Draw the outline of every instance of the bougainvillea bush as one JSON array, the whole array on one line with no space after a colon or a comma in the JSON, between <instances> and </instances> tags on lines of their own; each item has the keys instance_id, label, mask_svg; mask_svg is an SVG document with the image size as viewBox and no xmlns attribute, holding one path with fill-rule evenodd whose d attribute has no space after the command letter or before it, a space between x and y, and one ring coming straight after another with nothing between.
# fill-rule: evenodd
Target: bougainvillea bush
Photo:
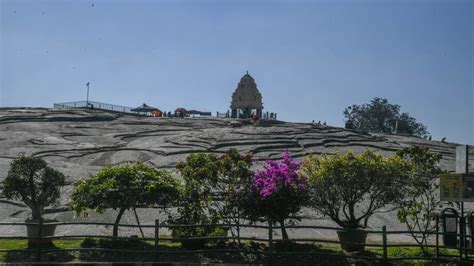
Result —
<instances>
[{"instance_id":1,"label":"bougainvillea bush","mask_svg":"<svg viewBox=\"0 0 474 266\"><path fill-rule=\"evenodd\" d=\"M285 221L292 215L296 214L306 202L308 197L307 188L307 178L299 173L300 163L294 161L287 150L283 155L281 161L266 160L264 169L256 173L242 194L241 206L244 211L245 216L252 221L258 221L264 219L273 224L277 222L281 225L283 239L289 239L285 227Z\"/></svg>"}]
</instances>

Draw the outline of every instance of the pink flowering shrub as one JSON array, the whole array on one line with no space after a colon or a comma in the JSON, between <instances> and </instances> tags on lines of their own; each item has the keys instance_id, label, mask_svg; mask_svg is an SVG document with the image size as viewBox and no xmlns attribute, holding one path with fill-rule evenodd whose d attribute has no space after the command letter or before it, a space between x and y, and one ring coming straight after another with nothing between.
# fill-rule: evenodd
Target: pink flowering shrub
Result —
<instances>
[{"instance_id":1,"label":"pink flowering shrub","mask_svg":"<svg viewBox=\"0 0 474 266\"><path fill-rule=\"evenodd\" d=\"M264 169L256 173L253 179L253 187L258 191L259 195L265 198L270 197L273 193L277 193L280 190L289 190L297 193L301 190L305 190L306 188L307 179L298 173L301 163L294 162L288 151L283 152L283 158L281 162L271 160L267 160Z\"/></svg>"},{"instance_id":2,"label":"pink flowering shrub","mask_svg":"<svg viewBox=\"0 0 474 266\"><path fill-rule=\"evenodd\" d=\"M265 220L273 224L280 222L283 239L289 239L285 227L285 221L298 212L307 202L308 197L307 184L307 178L298 172L301 164L294 161L287 151L283 153L282 160L278 161L269 160L265 162L264 169L256 173L249 184L241 194L241 207L246 218L252 221L258 221Z\"/></svg>"}]
</instances>

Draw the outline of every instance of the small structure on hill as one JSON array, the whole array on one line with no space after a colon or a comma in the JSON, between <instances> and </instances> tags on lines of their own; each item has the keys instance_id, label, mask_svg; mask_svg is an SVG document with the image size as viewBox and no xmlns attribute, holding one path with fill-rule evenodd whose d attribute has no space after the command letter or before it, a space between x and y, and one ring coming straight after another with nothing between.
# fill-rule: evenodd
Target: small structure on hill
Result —
<instances>
[{"instance_id":1,"label":"small structure on hill","mask_svg":"<svg viewBox=\"0 0 474 266\"><path fill-rule=\"evenodd\" d=\"M189 112L184 108L180 107L176 109L175 108L174 116L177 117L184 117L188 115L187 113Z\"/></svg>"},{"instance_id":2,"label":"small structure on hill","mask_svg":"<svg viewBox=\"0 0 474 266\"><path fill-rule=\"evenodd\" d=\"M207 112L196 110L188 110L187 113L190 116L212 116L212 113L211 112Z\"/></svg>"},{"instance_id":3,"label":"small structure on hill","mask_svg":"<svg viewBox=\"0 0 474 266\"><path fill-rule=\"evenodd\" d=\"M162 112L160 109L153 107L150 106L144 103L143 104L135 108L131 109L132 112L143 113L147 114L147 113L151 114L155 116L162 116Z\"/></svg>"},{"instance_id":4,"label":"small structure on hill","mask_svg":"<svg viewBox=\"0 0 474 266\"><path fill-rule=\"evenodd\" d=\"M262 108L263 110L262 96L258 90L255 81L252 76L249 75L247 70L247 73L243 76L238 84L237 88L232 96L231 109L231 118L251 118L252 114L258 118L258 119L262 118Z\"/></svg>"}]
</instances>

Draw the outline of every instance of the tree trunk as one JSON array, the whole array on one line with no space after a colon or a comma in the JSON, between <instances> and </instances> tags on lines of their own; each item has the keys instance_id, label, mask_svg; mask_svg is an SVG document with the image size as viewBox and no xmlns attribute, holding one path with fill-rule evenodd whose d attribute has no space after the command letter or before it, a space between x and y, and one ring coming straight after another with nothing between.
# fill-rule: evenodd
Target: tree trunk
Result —
<instances>
[{"instance_id":1,"label":"tree trunk","mask_svg":"<svg viewBox=\"0 0 474 266\"><path fill-rule=\"evenodd\" d=\"M143 239L144 238L145 238L143 230L142 230L138 215L136 211L136 208L133 208L133 209L137 223Z\"/></svg>"},{"instance_id":2,"label":"tree trunk","mask_svg":"<svg viewBox=\"0 0 474 266\"><path fill-rule=\"evenodd\" d=\"M236 222L237 228L236 226L237 236L237 240L239 245L239 249L241 244L240 233L240 213L238 210L237 214L237 218Z\"/></svg>"},{"instance_id":3,"label":"tree trunk","mask_svg":"<svg viewBox=\"0 0 474 266\"><path fill-rule=\"evenodd\" d=\"M35 208L31 208L32 210L32 220L35 221L39 221L41 218L41 212L39 208L33 207Z\"/></svg>"},{"instance_id":4,"label":"tree trunk","mask_svg":"<svg viewBox=\"0 0 474 266\"><path fill-rule=\"evenodd\" d=\"M283 240L289 240L289 238L284 224L284 220L282 220L278 223L280 223L281 227L282 236Z\"/></svg>"},{"instance_id":5,"label":"tree trunk","mask_svg":"<svg viewBox=\"0 0 474 266\"><path fill-rule=\"evenodd\" d=\"M124 212L125 212L125 209L120 209L115 221L113 229L113 237L117 237L118 235L118 225Z\"/></svg>"}]
</instances>

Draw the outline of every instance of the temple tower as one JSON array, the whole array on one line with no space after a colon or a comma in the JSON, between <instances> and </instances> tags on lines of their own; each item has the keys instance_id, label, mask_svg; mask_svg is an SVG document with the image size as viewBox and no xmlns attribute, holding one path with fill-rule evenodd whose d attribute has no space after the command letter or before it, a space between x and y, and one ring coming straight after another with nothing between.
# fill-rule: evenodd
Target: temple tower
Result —
<instances>
[{"instance_id":1,"label":"temple tower","mask_svg":"<svg viewBox=\"0 0 474 266\"><path fill-rule=\"evenodd\" d=\"M231 117L234 118L249 118L254 112L260 120L262 116L262 111L263 107L262 100L262 96L258 90L254 79L249 75L247 70L247 73L243 76L238 84L237 88L232 96L231 108L232 112Z\"/></svg>"}]
</instances>

